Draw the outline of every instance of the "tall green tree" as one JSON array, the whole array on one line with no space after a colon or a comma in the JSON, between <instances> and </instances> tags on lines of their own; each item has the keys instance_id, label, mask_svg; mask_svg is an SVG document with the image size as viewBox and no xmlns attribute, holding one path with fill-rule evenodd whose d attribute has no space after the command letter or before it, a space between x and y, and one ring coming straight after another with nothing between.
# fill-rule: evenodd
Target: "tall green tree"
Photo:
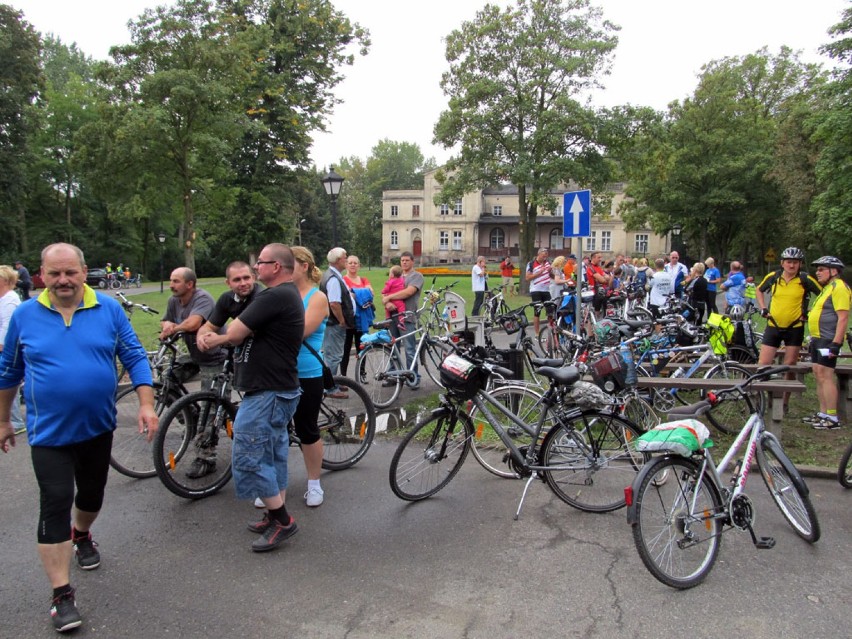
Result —
<instances>
[{"instance_id":1,"label":"tall green tree","mask_svg":"<svg viewBox=\"0 0 852 639\"><path fill-rule=\"evenodd\" d=\"M434 130L436 141L448 148L458 145L459 151L446 165L441 198L448 202L466 192L506 180L518 186L521 258L526 261L533 253L538 207L555 205L548 193L552 188L571 179L584 185L602 185L606 180L597 139L600 126L599 115L585 104L584 97L609 71L618 27L603 18L602 11L587 0L517 0L517 4L504 10L489 4L447 37L446 58L450 65L440 84L448 100L448 109L441 114Z\"/></svg>"},{"instance_id":2,"label":"tall green tree","mask_svg":"<svg viewBox=\"0 0 852 639\"><path fill-rule=\"evenodd\" d=\"M832 81L826 88L825 97L827 101L825 110L814 118L816 128L814 139L823 146L816 164L816 174L820 191L814 201L812 210L816 215L815 231L824 239L824 249L852 259L852 181L852 95L852 7L847 7L842 14L842 19L828 31L836 39L821 49L839 64Z\"/></svg>"},{"instance_id":3,"label":"tall green tree","mask_svg":"<svg viewBox=\"0 0 852 639\"><path fill-rule=\"evenodd\" d=\"M0 4L0 212L4 219L4 231L0 236L0 253L10 258L14 252L28 253L29 247L27 232L28 169L34 160L32 141L35 117L34 106L43 89L43 79L39 63L40 49L39 36L32 26L24 20L23 14L8 5Z\"/></svg>"}]
</instances>

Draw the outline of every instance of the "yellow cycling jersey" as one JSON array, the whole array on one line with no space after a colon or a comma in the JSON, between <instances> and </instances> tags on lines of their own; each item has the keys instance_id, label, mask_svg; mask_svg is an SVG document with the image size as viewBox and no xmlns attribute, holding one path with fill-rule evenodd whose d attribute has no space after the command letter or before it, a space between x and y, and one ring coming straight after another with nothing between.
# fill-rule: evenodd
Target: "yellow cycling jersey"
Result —
<instances>
[{"instance_id":1,"label":"yellow cycling jersey","mask_svg":"<svg viewBox=\"0 0 852 639\"><path fill-rule=\"evenodd\" d=\"M830 339L835 336L838 318L837 311L849 311L852 300L852 292L843 280L834 279L825 286L816 300L809 315L808 326L810 335L817 338L821 337Z\"/></svg>"},{"instance_id":2,"label":"yellow cycling jersey","mask_svg":"<svg viewBox=\"0 0 852 639\"><path fill-rule=\"evenodd\" d=\"M763 279L758 287L761 291L766 292L771 289L771 298L769 308L769 325L782 329L802 325L801 317L807 312L804 302L806 296L810 291L806 289L801 276L797 275L788 282L777 272L771 272ZM813 277L806 275L806 279L810 289L816 292L820 290L819 284Z\"/></svg>"}]
</instances>

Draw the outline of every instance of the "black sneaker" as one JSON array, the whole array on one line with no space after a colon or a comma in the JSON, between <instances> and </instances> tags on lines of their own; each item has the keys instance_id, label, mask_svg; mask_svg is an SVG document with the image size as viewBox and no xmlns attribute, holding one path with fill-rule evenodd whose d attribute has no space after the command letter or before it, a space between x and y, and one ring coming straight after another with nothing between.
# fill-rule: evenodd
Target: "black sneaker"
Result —
<instances>
[{"instance_id":1,"label":"black sneaker","mask_svg":"<svg viewBox=\"0 0 852 639\"><path fill-rule=\"evenodd\" d=\"M263 514L264 515L262 519L258 521L253 521L248 523L247 527L250 531L258 534L262 534L266 532L266 531L272 523L272 520L270 519L268 511Z\"/></svg>"},{"instance_id":2,"label":"black sneaker","mask_svg":"<svg viewBox=\"0 0 852 639\"><path fill-rule=\"evenodd\" d=\"M822 419L818 413L814 413L814 414L803 417L801 421L806 424L812 424L810 425L817 424Z\"/></svg>"},{"instance_id":3,"label":"black sneaker","mask_svg":"<svg viewBox=\"0 0 852 639\"><path fill-rule=\"evenodd\" d=\"M185 473L185 477L192 479L200 478L214 472L216 468L216 464L215 460L209 460L200 458L196 458Z\"/></svg>"},{"instance_id":4,"label":"black sneaker","mask_svg":"<svg viewBox=\"0 0 852 639\"><path fill-rule=\"evenodd\" d=\"M54 627L57 632L66 632L79 627L82 623L81 616L77 608L73 588L71 590L58 596L53 598L50 610L51 619Z\"/></svg>"},{"instance_id":5,"label":"black sneaker","mask_svg":"<svg viewBox=\"0 0 852 639\"><path fill-rule=\"evenodd\" d=\"M253 542L251 546L252 551L257 552L264 552L273 550L279 546L282 542L295 534L298 529L294 518L290 515L290 523L286 526L273 519L261 537Z\"/></svg>"},{"instance_id":6,"label":"black sneaker","mask_svg":"<svg viewBox=\"0 0 852 639\"><path fill-rule=\"evenodd\" d=\"M841 425L838 420L832 420L828 418L822 418L816 423L812 425L813 428L819 430L836 430L841 428Z\"/></svg>"},{"instance_id":7,"label":"black sneaker","mask_svg":"<svg viewBox=\"0 0 852 639\"><path fill-rule=\"evenodd\" d=\"M91 532L88 532L84 537L74 538L73 542L77 563L80 568L84 570L92 570L98 568L100 564L100 554L96 547L97 543L92 540Z\"/></svg>"}]
</instances>

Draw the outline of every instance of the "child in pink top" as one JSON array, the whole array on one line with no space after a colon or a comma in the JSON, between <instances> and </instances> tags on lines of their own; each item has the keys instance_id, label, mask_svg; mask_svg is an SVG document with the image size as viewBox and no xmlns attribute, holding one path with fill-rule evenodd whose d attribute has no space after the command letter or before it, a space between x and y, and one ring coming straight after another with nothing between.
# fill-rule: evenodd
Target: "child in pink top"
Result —
<instances>
[{"instance_id":1,"label":"child in pink top","mask_svg":"<svg viewBox=\"0 0 852 639\"><path fill-rule=\"evenodd\" d=\"M405 288L405 283L402 268L397 265L391 267L388 279L382 290L382 295L389 295L400 291ZM394 300L389 302L385 305L386 315L387 318L395 317L405 312L405 300ZM397 320L402 325L402 317Z\"/></svg>"}]
</instances>

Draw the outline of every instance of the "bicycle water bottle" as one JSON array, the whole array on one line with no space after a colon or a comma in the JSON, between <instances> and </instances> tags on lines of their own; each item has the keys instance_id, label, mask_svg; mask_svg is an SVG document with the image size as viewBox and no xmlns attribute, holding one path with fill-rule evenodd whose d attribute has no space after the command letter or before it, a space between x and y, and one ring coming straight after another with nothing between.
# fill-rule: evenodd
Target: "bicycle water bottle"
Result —
<instances>
[{"instance_id":1,"label":"bicycle water bottle","mask_svg":"<svg viewBox=\"0 0 852 639\"><path fill-rule=\"evenodd\" d=\"M627 345L621 345L620 352L624 363L625 375L625 381L626 385L631 386L635 385L637 382L637 376L636 369L631 350Z\"/></svg>"},{"instance_id":2,"label":"bicycle water bottle","mask_svg":"<svg viewBox=\"0 0 852 639\"><path fill-rule=\"evenodd\" d=\"M672 378L678 378L684 375L685 371L685 369L678 367L680 368L677 368L671 373L669 377Z\"/></svg>"}]
</instances>

